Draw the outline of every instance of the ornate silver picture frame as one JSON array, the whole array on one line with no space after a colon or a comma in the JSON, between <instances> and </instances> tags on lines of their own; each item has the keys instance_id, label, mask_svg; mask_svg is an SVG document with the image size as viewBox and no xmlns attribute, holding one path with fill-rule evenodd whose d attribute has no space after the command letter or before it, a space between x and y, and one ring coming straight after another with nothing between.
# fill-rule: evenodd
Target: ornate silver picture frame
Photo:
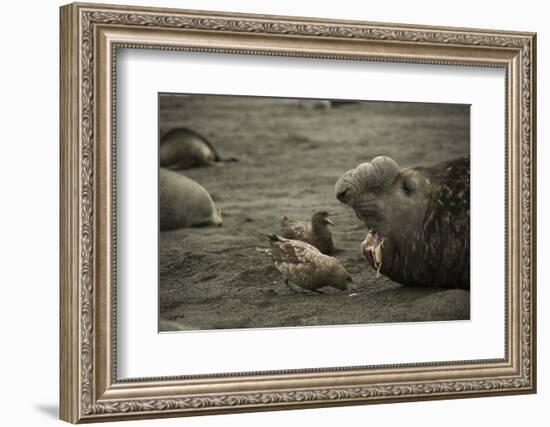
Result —
<instances>
[{"instance_id":1,"label":"ornate silver picture frame","mask_svg":"<svg viewBox=\"0 0 550 427\"><path fill-rule=\"evenodd\" d=\"M536 99L536 36L532 33L403 25L274 16L250 15L76 3L61 7L60 120L61 151L60 288L60 418L73 423L268 410L274 410L527 393L536 392ZM116 116L117 52L121 49L144 49L309 58L455 66L494 67L505 70L505 129L505 222L504 325L504 358L318 368L122 379L117 374L117 301Z\"/></svg>"}]
</instances>

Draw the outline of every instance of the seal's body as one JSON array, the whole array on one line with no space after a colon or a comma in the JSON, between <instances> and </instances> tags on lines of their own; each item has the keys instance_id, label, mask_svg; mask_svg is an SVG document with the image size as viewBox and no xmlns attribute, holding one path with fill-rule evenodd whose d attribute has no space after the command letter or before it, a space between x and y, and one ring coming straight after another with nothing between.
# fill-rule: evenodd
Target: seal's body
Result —
<instances>
[{"instance_id":1,"label":"seal's body","mask_svg":"<svg viewBox=\"0 0 550 427\"><path fill-rule=\"evenodd\" d=\"M223 221L220 213L206 189L196 182L178 173L160 167L159 186L159 214L160 230L163 231L187 227L214 225L221 225Z\"/></svg>"},{"instance_id":2,"label":"seal's body","mask_svg":"<svg viewBox=\"0 0 550 427\"><path fill-rule=\"evenodd\" d=\"M466 156L427 167L421 166L401 170L395 161L390 158L381 156L360 165L341 176L335 186L336 196L341 202L351 206L369 230L374 230L384 243L380 250L381 262L375 266L380 268L380 272L396 282L406 285L470 289L470 157ZM373 258L366 257L373 266Z\"/></svg>"},{"instance_id":3,"label":"seal's body","mask_svg":"<svg viewBox=\"0 0 550 427\"><path fill-rule=\"evenodd\" d=\"M213 146L206 138L197 132L187 128L181 127L169 131L161 137L159 150L160 166L172 169L189 169L195 167L209 166L221 160Z\"/></svg>"}]
</instances>

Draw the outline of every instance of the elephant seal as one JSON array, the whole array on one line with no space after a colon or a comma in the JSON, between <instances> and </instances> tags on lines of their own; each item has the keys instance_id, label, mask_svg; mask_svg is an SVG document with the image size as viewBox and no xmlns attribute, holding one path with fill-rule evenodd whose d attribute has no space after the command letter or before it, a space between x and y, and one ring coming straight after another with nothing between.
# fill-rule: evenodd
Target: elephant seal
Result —
<instances>
[{"instance_id":1,"label":"elephant seal","mask_svg":"<svg viewBox=\"0 0 550 427\"><path fill-rule=\"evenodd\" d=\"M160 162L160 166L172 169L189 169L194 167L211 166L218 162L222 162L222 160L212 144L202 135L197 132L185 127L181 127L170 130L160 138L159 156ZM230 158L224 161L235 161L238 159Z\"/></svg>"},{"instance_id":2,"label":"elephant seal","mask_svg":"<svg viewBox=\"0 0 550 427\"><path fill-rule=\"evenodd\" d=\"M161 231L171 230L186 227L213 225L221 225L223 221L220 212L215 206L213 201L206 189L196 182L176 172L160 168L159 185L159 222Z\"/></svg>"},{"instance_id":3,"label":"elephant seal","mask_svg":"<svg viewBox=\"0 0 550 427\"><path fill-rule=\"evenodd\" d=\"M380 156L347 172L339 178L335 186L336 198L353 208L358 218L382 240L380 272L396 282L406 285L433 287L469 289L470 285L470 157L466 156L429 166L419 166L401 170L397 163L389 157ZM367 257L370 264L374 266L373 257Z\"/></svg>"}]
</instances>

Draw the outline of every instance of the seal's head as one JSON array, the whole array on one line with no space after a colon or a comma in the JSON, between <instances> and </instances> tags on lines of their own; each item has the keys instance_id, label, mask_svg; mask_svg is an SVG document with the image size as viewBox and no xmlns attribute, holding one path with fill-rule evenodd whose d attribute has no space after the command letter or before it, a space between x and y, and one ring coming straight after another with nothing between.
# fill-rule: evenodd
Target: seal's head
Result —
<instances>
[{"instance_id":1,"label":"seal's head","mask_svg":"<svg viewBox=\"0 0 550 427\"><path fill-rule=\"evenodd\" d=\"M385 238L390 238L398 233L402 239L410 240L414 231L420 229L426 211L432 184L420 168L414 168L401 170L396 162L389 157L382 156L374 158L371 162L364 163L342 175L336 184L335 190L338 200L352 207L359 219L363 221L367 228L372 229Z\"/></svg>"},{"instance_id":2,"label":"seal's head","mask_svg":"<svg viewBox=\"0 0 550 427\"><path fill-rule=\"evenodd\" d=\"M457 265L463 266L467 258L469 275L469 156L429 167L421 166L402 170L392 158L380 156L347 172L339 178L335 186L336 197L343 203L349 205L368 229L376 230L379 239L383 239L381 272L396 281L406 284L437 286L448 286L444 283L447 279L453 281L448 287L463 287L462 284L456 285L452 276L455 266L443 272L443 263L435 261L446 250Z\"/></svg>"}]
</instances>

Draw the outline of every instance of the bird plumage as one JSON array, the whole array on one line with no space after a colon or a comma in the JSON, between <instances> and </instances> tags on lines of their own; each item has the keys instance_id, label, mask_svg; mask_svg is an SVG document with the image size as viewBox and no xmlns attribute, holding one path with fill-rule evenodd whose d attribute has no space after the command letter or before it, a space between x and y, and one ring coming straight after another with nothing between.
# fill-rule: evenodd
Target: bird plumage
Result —
<instances>
[{"instance_id":1,"label":"bird plumage","mask_svg":"<svg viewBox=\"0 0 550 427\"><path fill-rule=\"evenodd\" d=\"M276 267L286 279L306 290L315 290L327 286L331 286L341 290L347 290L353 280L349 274L338 260L330 256L322 254L318 249L306 242L281 237L273 234L267 236L271 245L270 249L265 249L260 251L268 254L274 259Z\"/></svg>"},{"instance_id":2,"label":"bird plumage","mask_svg":"<svg viewBox=\"0 0 550 427\"><path fill-rule=\"evenodd\" d=\"M285 216L281 219L281 235L286 238L303 241L312 245L318 249L324 254L329 255L334 251L333 237L328 225L334 225L332 221L328 218L331 214L325 211L321 211L314 214L310 222L304 222L292 219Z\"/></svg>"}]
</instances>

